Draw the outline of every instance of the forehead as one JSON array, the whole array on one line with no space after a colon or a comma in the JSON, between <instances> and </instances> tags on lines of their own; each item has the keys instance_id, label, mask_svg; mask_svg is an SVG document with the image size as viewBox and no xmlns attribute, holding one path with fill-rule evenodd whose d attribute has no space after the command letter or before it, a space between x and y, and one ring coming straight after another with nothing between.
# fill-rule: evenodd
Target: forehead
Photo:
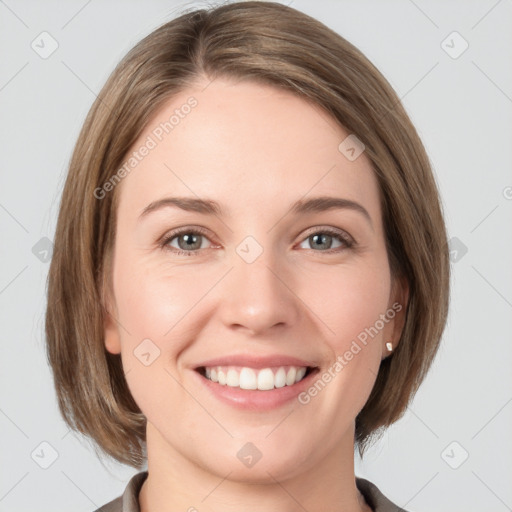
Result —
<instances>
[{"instance_id":1,"label":"forehead","mask_svg":"<svg viewBox=\"0 0 512 512\"><path fill-rule=\"evenodd\" d=\"M227 213L234 214L249 207L276 211L279 207L310 195L334 195L364 203L373 216L379 216L378 186L369 161L364 154L352 161L338 147L350 134L323 109L289 92L270 86L248 81L237 82L218 79L210 83L205 82L181 92L168 101L153 117L127 156L138 153L138 160L128 176L122 180L119 203L120 214L138 215L147 204L168 195L212 198L223 204Z\"/></svg>"}]
</instances>

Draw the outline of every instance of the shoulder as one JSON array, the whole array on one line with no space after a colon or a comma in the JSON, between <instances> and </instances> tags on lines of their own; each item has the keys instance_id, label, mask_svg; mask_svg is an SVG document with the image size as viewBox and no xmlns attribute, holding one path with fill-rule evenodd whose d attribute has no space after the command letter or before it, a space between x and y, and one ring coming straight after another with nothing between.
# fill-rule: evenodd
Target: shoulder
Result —
<instances>
[{"instance_id":1,"label":"shoulder","mask_svg":"<svg viewBox=\"0 0 512 512\"><path fill-rule=\"evenodd\" d=\"M93 512L121 512L123 511L122 504L122 496L119 496L119 497L109 502L98 509Z\"/></svg>"},{"instance_id":2,"label":"shoulder","mask_svg":"<svg viewBox=\"0 0 512 512\"><path fill-rule=\"evenodd\" d=\"M93 512L140 512L140 509L138 500L138 496L143 483L147 477L148 473L147 470L134 475L129 481L122 495L107 503Z\"/></svg>"},{"instance_id":3,"label":"shoulder","mask_svg":"<svg viewBox=\"0 0 512 512\"><path fill-rule=\"evenodd\" d=\"M360 477L356 477L356 486L364 497L368 504L374 512L407 512L406 510L398 506L385 497L376 485L365 479Z\"/></svg>"}]
</instances>

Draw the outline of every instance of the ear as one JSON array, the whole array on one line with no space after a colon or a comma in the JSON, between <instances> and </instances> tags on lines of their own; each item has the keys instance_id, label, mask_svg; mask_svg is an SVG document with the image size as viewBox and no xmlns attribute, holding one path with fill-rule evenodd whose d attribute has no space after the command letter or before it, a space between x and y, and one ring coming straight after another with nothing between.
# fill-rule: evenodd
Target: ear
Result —
<instances>
[{"instance_id":1,"label":"ear","mask_svg":"<svg viewBox=\"0 0 512 512\"><path fill-rule=\"evenodd\" d=\"M103 311L104 341L105 347L107 351L113 354L121 354L121 345L118 325L112 304L113 304L109 293L107 293L103 301Z\"/></svg>"},{"instance_id":2,"label":"ear","mask_svg":"<svg viewBox=\"0 0 512 512\"><path fill-rule=\"evenodd\" d=\"M384 330L384 335L382 341L382 360L391 355L396 349L399 343L406 319L406 313L409 297L409 285L407 281L404 277L394 277L388 307L386 312L386 316L389 320ZM387 346L390 342L392 346L391 352Z\"/></svg>"},{"instance_id":3,"label":"ear","mask_svg":"<svg viewBox=\"0 0 512 512\"><path fill-rule=\"evenodd\" d=\"M109 313L105 313L104 328L104 340L105 346L107 351L113 354L121 354L121 345L120 341L119 332L117 325L115 321Z\"/></svg>"}]
</instances>

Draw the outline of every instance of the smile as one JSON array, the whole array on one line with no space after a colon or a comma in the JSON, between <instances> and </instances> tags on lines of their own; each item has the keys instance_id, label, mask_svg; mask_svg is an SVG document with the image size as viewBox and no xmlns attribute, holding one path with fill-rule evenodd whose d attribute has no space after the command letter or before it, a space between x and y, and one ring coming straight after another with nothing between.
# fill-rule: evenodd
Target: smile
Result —
<instances>
[{"instance_id":1,"label":"smile","mask_svg":"<svg viewBox=\"0 0 512 512\"><path fill-rule=\"evenodd\" d=\"M294 356L283 354L240 354L221 355L215 358L199 361L191 368L198 384L199 388L205 391L207 396L240 410L251 411L270 411L294 402L299 394L309 387L315 374L320 371L319 360L314 357L299 358Z\"/></svg>"},{"instance_id":2,"label":"smile","mask_svg":"<svg viewBox=\"0 0 512 512\"><path fill-rule=\"evenodd\" d=\"M224 386L246 390L254 390L267 391L287 386L291 386L301 381L312 368L303 366L290 366L270 367L257 369L249 367L231 366L213 366L199 368L198 370L206 379Z\"/></svg>"}]
</instances>

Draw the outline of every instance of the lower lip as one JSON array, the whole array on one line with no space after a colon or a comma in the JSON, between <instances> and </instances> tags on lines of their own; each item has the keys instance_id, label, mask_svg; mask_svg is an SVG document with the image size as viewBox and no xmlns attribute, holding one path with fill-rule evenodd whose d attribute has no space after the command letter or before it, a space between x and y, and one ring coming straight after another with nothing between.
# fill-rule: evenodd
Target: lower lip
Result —
<instances>
[{"instance_id":1,"label":"lower lip","mask_svg":"<svg viewBox=\"0 0 512 512\"><path fill-rule=\"evenodd\" d=\"M311 385L311 380L318 371L318 368L310 373L299 382L292 385L265 391L257 390L246 390L239 388L219 384L208 379L195 370L194 373L203 385L217 398L225 403L240 409L253 410L270 410L278 408L295 399Z\"/></svg>"}]
</instances>

